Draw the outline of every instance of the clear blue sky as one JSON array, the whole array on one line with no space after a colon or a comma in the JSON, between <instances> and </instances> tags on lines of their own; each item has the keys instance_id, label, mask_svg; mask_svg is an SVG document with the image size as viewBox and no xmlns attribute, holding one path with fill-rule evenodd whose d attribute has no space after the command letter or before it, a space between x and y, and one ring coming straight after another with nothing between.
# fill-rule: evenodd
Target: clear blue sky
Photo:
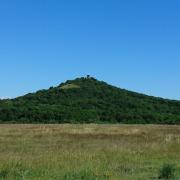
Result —
<instances>
[{"instance_id":1,"label":"clear blue sky","mask_svg":"<svg viewBox=\"0 0 180 180\"><path fill-rule=\"evenodd\" d=\"M44 88L57 85L61 82L88 74L114 85L131 90L145 93L151 95L180 100L180 0L169 0L0 0L0 82L1 86L0 91L0 97L15 97Z\"/></svg>"}]
</instances>

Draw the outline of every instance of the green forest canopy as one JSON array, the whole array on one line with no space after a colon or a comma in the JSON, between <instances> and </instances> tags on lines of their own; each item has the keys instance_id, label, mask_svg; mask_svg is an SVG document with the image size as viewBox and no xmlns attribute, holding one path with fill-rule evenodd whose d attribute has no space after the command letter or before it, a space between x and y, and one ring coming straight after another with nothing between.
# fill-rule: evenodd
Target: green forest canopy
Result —
<instances>
[{"instance_id":1,"label":"green forest canopy","mask_svg":"<svg viewBox=\"0 0 180 180\"><path fill-rule=\"evenodd\" d=\"M24 96L13 99L5 100L0 100L0 122L3 123L115 123L152 124L180 124L180 101L168 100L149 96L129 91L115 87L103 82L90 77L86 78L83 77L63 83L56 87L52 87L47 90L41 90L35 93L31 93Z\"/></svg>"}]
</instances>

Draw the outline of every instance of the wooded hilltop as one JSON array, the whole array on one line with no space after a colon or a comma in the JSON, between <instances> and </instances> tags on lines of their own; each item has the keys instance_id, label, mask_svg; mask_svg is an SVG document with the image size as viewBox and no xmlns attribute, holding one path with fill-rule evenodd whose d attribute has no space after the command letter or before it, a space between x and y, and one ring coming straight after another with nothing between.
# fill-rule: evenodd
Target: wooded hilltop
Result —
<instances>
[{"instance_id":1,"label":"wooded hilltop","mask_svg":"<svg viewBox=\"0 0 180 180\"><path fill-rule=\"evenodd\" d=\"M102 81L99 81L94 78L88 77L82 77L74 80L70 80L56 87L52 87L47 90L41 90L35 93L31 93L24 96L13 99L4 100L0 100L0 123L116 123L139 124L180 124L180 101L170 100L145 95L118 88L110 85Z\"/></svg>"}]
</instances>

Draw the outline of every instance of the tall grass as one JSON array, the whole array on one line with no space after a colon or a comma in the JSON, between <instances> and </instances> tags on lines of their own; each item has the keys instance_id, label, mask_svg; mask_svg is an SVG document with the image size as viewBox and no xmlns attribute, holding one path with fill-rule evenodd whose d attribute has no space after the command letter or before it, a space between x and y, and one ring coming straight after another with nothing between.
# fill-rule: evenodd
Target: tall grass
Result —
<instances>
[{"instance_id":1,"label":"tall grass","mask_svg":"<svg viewBox=\"0 0 180 180\"><path fill-rule=\"evenodd\" d=\"M174 164L175 168L173 172L175 178L180 180L180 126L174 126L130 125L95 125L90 125L0 125L0 179L38 179L42 180L51 179L61 179L68 180L75 179L79 180L84 179L84 180L119 179L133 179L131 180L158 179L162 175L166 168L162 167L162 164Z\"/></svg>"}]
</instances>

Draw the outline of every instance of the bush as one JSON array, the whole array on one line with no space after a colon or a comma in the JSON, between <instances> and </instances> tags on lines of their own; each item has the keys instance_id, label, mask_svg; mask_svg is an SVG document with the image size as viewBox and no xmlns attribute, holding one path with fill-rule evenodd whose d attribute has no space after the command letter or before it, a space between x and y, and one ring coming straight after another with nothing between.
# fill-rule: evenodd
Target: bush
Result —
<instances>
[{"instance_id":1,"label":"bush","mask_svg":"<svg viewBox=\"0 0 180 180\"><path fill-rule=\"evenodd\" d=\"M174 178L175 174L175 170L174 165L170 164L164 164L160 170L159 175L159 179L170 179Z\"/></svg>"},{"instance_id":2,"label":"bush","mask_svg":"<svg viewBox=\"0 0 180 180\"><path fill-rule=\"evenodd\" d=\"M7 169L1 169L0 172L0 179L3 179L7 177L8 173L9 173Z\"/></svg>"}]
</instances>

